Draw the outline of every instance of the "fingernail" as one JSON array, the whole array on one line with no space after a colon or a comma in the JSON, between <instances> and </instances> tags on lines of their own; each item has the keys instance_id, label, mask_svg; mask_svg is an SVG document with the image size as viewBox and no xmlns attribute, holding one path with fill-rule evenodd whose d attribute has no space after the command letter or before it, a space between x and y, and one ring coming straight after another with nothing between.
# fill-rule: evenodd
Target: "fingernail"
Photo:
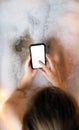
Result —
<instances>
[{"instance_id":1,"label":"fingernail","mask_svg":"<svg viewBox=\"0 0 79 130\"><path fill-rule=\"evenodd\" d=\"M39 59L39 63L43 63L40 61Z\"/></svg>"}]
</instances>

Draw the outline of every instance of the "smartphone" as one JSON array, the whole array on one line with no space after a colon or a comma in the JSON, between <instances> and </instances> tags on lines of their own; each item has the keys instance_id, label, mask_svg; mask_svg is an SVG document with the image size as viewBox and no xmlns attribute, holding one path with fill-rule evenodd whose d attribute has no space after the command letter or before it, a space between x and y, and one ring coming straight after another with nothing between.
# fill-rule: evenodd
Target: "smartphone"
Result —
<instances>
[{"instance_id":1,"label":"smartphone","mask_svg":"<svg viewBox=\"0 0 79 130\"><path fill-rule=\"evenodd\" d=\"M32 44L29 46L31 59L31 64L33 69L42 68L42 67L39 63L39 61L42 61L45 65L46 63L46 45L43 43L39 43L41 44L38 43L36 44Z\"/></svg>"}]
</instances>

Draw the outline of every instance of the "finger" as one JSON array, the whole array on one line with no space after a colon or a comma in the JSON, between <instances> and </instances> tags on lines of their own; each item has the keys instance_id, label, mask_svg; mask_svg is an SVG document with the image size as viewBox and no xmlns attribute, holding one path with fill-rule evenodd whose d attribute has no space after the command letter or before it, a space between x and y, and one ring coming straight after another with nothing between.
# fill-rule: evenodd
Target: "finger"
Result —
<instances>
[{"instance_id":1,"label":"finger","mask_svg":"<svg viewBox=\"0 0 79 130\"><path fill-rule=\"evenodd\" d=\"M32 74L33 78L36 74L38 70L33 70Z\"/></svg>"},{"instance_id":2,"label":"finger","mask_svg":"<svg viewBox=\"0 0 79 130\"><path fill-rule=\"evenodd\" d=\"M31 59L30 54L27 58L25 65L25 66L29 66L30 64Z\"/></svg>"},{"instance_id":3,"label":"finger","mask_svg":"<svg viewBox=\"0 0 79 130\"><path fill-rule=\"evenodd\" d=\"M43 62L39 61L39 63L42 67L43 71L46 71L44 72L49 73L49 69Z\"/></svg>"},{"instance_id":4,"label":"finger","mask_svg":"<svg viewBox=\"0 0 79 130\"><path fill-rule=\"evenodd\" d=\"M47 75L46 75L45 71L41 70L43 69L38 69L40 73L41 72L47 79Z\"/></svg>"},{"instance_id":5,"label":"finger","mask_svg":"<svg viewBox=\"0 0 79 130\"><path fill-rule=\"evenodd\" d=\"M49 62L50 66L52 71L55 71L56 67L56 63L54 59L53 58L52 59L50 55L46 54L47 61Z\"/></svg>"}]
</instances>

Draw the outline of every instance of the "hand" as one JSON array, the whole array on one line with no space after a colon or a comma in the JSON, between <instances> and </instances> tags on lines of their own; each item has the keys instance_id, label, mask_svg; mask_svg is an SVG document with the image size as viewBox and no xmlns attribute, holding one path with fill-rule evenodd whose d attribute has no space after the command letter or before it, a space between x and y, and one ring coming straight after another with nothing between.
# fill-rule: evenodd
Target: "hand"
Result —
<instances>
[{"instance_id":1,"label":"hand","mask_svg":"<svg viewBox=\"0 0 79 130\"><path fill-rule=\"evenodd\" d=\"M29 55L25 64L25 75L27 78L30 77L30 79L33 79L37 71L37 70L32 69L31 64L31 59Z\"/></svg>"},{"instance_id":2,"label":"hand","mask_svg":"<svg viewBox=\"0 0 79 130\"><path fill-rule=\"evenodd\" d=\"M44 64L40 61L39 62L42 67L43 68L38 70L46 77L46 79L54 86L63 88L64 87L60 77L58 71L55 60L52 58L47 54L46 53L46 58L50 66L50 68L49 68Z\"/></svg>"},{"instance_id":3,"label":"hand","mask_svg":"<svg viewBox=\"0 0 79 130\"><path fill-rule=\"evenodd\" d=\"M22 88L27 85L31 84L32 81L37 72L37 70L32 69L30 61L31 61L31 59L29 55L28 57L25 64L25 71L23 76L20 82L20 84L19 88Z\"/></svg>"}]
</instances>

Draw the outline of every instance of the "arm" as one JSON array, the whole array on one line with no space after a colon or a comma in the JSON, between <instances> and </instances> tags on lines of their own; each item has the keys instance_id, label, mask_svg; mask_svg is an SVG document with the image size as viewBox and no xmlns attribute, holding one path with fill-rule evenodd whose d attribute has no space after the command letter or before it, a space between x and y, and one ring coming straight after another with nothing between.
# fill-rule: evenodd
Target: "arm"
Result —
<instances>
[{"instance_id":1,"label":"arm","mask_svg":"<svg viewBox=\"0 0 79 130\"><path fill-rule=\"evenodd\" d=\"M29 85L30 87L31 85L31 84L33 80L33 79L35 76L37 72L37 70L33 70L31 67L30 60L31 62L31 59L29 55L25 64L25 72L22 78L19 83L18 88L19 89L27 89Z\"/></svg>"},{"instance_id":2,"label":"arm","mask_svg":"<svg viewBox=\"0 0 79 130\"><path fill-rule=\"evenodd\" d=\"M64 86L60 77L58 71L55 60L53 58L52 59L50 55L46 54L46 58L50 66L51 67L48 67L40 61L39 62L42 67L43 68L38 70L46 77L46 78L52 85L60 88L64 90L66 90L65 86Z\"/></svg>"},{"instance_id":3,"label":"arm","mask_svg":"<svg viewBox=\"0 0 79 130\"><path fill-rule=\"evenodd\" d=\"M19 130L19 125L21 129L21 123L23 115L26 109L26 91L28 87L29 89L29 85L30 86L33 79L36 73L36 70L32 70L30 63L30 56L29 56L26 61L25 66L25 72L20 82L19 83L18 89L14 91L14 92L10 97L4 104L2 110L2 117L5 124L7 128L7 130Z\"/></svg>"}]
</instances>

